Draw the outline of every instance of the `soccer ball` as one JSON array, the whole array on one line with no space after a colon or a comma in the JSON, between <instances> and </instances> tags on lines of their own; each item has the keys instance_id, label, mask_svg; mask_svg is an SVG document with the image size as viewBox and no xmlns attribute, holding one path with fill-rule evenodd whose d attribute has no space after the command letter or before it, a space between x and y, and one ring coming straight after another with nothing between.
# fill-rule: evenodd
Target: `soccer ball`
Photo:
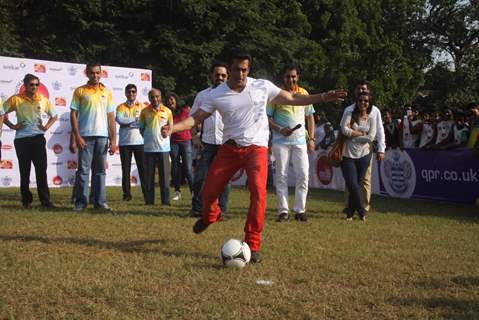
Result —
<instances>
[{"instance_id":1,"label":"soccer ball","mask_svg":"<svg viewBox=\"0 0 479 320\"><path fill-rule=\"evenodd\" d=\"M234 268L243 268L250 260L251 256L251 252L249 247L246 242L235 239L230 239L224 243L221 249L220 257L222 262L225 267Z\"/></svg>"}]
</instances>

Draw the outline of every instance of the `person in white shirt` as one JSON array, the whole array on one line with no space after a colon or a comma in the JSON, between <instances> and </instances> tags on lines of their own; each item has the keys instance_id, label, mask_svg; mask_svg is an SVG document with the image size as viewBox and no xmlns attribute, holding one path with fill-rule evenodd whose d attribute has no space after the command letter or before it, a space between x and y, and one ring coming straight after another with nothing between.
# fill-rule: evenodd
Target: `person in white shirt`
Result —
<instances>
[{"instance_id":1,"label":"person in white shirt","mask_svg":"<svg viewBox=\"0 0 479 320\"><path fill-rule=\"evenodd\" d=\"M400 127L400 148L416 148L419 143L422 125L422 121L418 117L418 111L412 107L408 107L406 110L406 114L401 122Z\"/></svg>"},{"instance_id":2,"label":"person in white shirt","mask_svg":"<svg viewBox=\"0 0 479 320\"><path fill-rule=\"evenodd\" d=\"M200 123L216 111L220 113L224 122L223 137L223 143L210 168L204 185L203 196L203 216L194 225L192 230L196 233L201 233L214 223L221 219L221 211L218 205L218 198L233 175L240 169L245 169L248 179L248 188L250 192L250 204L245 229L245 241L251 248L251 261L256 264L262 260L260 252L261 246L261 240L266 208L266 186L268 170L268 153L269 125L266 110L267 103L302 106L341 99L348 94L343 90L335 90L320 94L308 95L293 95L287 91L282 90L268 80L248 78L250 69L251 55L239 50L233 50L229 62L229 79L211 91L204 103L194 115L174 125L172 132L187 130Z\"/></svg>"},{"instance_id":3,"label":"person in white shirt","mask_svg":"<svg viewBox=\"0 0 479 320\"><path fill-rule=\"evenodd\" d=\"M454 122L452 110L446 109L443 114L442 120L437 123L437 131L436 144L432 147L437 148L441 148L449 144L454 141L454 137L453 130Z\"/></svg>"},{"instance_id":4,"label":"person in white shirt","mask_svg":"<svg viewBox=\"0 0 479 320\"><path fill-rule=\"evenodd\" d=\"M386 147L385 133L380 110L376 106L372 105L371 110L369 115L373 121L375 121L376 134L375 139L377 142L377 160L381 162L384 158L384 154ZM372 163L372 157L360 185L362 203L366 212L370 210L371 195ZM371 93L369 81L363 80L355 87L355 96L357 97L363 93ZM354 103L346 108L345 107L344 113L349 112L353 112L356 106L356 103ZM349 200L349 195L347 187L345 193L345 200L347 205ZM347 213L347 207L342 211Z\"/></svg>"},{"instance_id":5,"label":"person in white shirt","mask_svg":"<svg viewBox=\"0 0 479 320\"><path fill-rule=\"evenodd\" d=\"M372 111L373 106L371 94L367 92L363 92L358 95L352 111L346 108L343 114L340 125L342 134L346 137L341 168L349 195L348 204L346 212L347 215L346 220L352 220L354 212L358 212L361 220L366 221L367 212L361 199L361 192L360 185L364 179L367 170L371 163L373 151L372 143L376 139L378 122Z\"/></svg>"},{"instance_id":6,"label":"person in white shirt","mask_svg":"<svg viewBox=\"0 0 479 320\"><path fill-rule=\"evenodd\" d=\"M306 201L308 191L309 173L309 163L308 152L311 153L315 151L314 124L314 108L312 105L306 106L300 106L269 104L267 107L267 113L272 134L272 151L276 162L275 183L277 199L278 222L289 221L288 190L288 175L290 160L295 174L295 200L293 209L295 213L294 217L296 221L307 222ZM298 84L300 76L299 67L292 65L286 67L283 73L283 90L286 90L292 94L299 94L308 95L309 93Z\"/></svg>"},{"instance_id":7,"label":"person in white shirt","mask_svg":"<svg viewBox=\"0 0 479 320\"><path fill-rule=\"evenodd\" d=\"M216 110L211 116L205 119L201 125L201 132L197 133L199 140L193 144L199 151L199 157L194 172L193 184L192 205L190 215L196 217L201 217L202 205L202 200L201 202L203 184L209 168L215 157L222 143L223 133L223 124L220 113ZM216 87L226 81L228 77L227 69L229 65L218 61L214 63L212 71L212 77L213 85L199 92L195 98L190 114L197 112L205 100L207 95ZM230 188L230 184L228 184L219 199L219 204L223 218L227 212L227 205Z\"/></svg>"}]
</instances>

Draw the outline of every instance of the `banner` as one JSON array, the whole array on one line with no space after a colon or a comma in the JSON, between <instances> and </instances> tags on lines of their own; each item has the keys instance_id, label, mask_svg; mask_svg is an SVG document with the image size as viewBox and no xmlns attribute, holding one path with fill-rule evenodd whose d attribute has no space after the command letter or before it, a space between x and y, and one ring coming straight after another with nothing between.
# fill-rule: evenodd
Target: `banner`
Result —
<instances>
[{"instance_id":1,"label":"banner","mask_svg":"<svg viewBox=\"0 0 479 320\"><path fill-rule=\"evenodd\" d=\"M479 158L472 153L470 149L442 150L407 149L402 151L398 149L386 152L384 161L381 162L380 169L381 183L380 194L396 197L438 200L463 203L474 204L479 197Z\"/></svg>"},{"instance_id":2,"label":"banner","mask_svg":"<svg viewBox=\"0 0 479 320\"><path fill-rule=\"evenodd\" d=\"M427 199L463 203L472 205L479 201L479 158L472 153L470 149L441 150L408 149L402 150L397 149L386 151L384 160L379 163L373 157L372 170L372 193L387 196L404 198ZM332 167L327 160L328 150L320 149L309 155L310 166L309 171L309 188L331 189L343 191L345 187L344 179L340 168ZM234 178L233 185L244 185L246 178L244 171L239 171ZM295 187L295 174L290 161L288 175L288 186ZM271 173L274 174L275 163L274 157L270 156L271 168Z\"/></svg>"},{"instance_id":3,"label":"banner","mask_svg":"<svg viewBox=\"0 0 479 320\"><path fill-rule=\"evenodd\" d=\"M77 167L77 155L71 153L68 149L71 129L70 124L70 103L74 90L88 81L85 72L85 65L61 62L7 57L0 56L0 96L3 101L24 89L22 80L27 72L36 75L40 80L39 92L48 98L55 107L59 120L44 134L47 141L47 157L48 161L47 174L49 185L59 187L73 185L75 172ZM152 70L106 66L102 66L102 83L112 91L114 100L117 105L125 101L124 87L131 82L138 87L138 101L148 102L148 92L151 88ZM18 163L13 144L15 132L4 125L2 136L2 160L0 164L0 187L20 186ZM121 186L121 164L118 150L116 155L107 157L107 165L106 184L110 186ZM131 178L135 186L139 181L136 165L133 160ZM30 180L31 187L36 186L36 182L33 165ZM8 118L16 124L16 116L12 112ZM47 120L47 115L43 115L44 124Z\"/></svg>"}]
</instances>

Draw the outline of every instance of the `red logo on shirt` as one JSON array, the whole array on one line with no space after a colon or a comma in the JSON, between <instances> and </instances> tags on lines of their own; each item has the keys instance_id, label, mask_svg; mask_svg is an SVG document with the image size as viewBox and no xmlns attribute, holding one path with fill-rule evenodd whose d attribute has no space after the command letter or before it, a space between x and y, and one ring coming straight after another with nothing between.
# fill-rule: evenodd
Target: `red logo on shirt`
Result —
<instances>
[{"instance_id":1,"label":"red logo on shirt","mask_svg":"<svg viewBox=\"0 0 479 320\"><path fill-rule=\"evenodd\" d=\"M323 185L329 185L331 182L333 178L333 168L331 165L327 156L324 155L319 157L317 161L316 169L316 173L319 180Z\"/></svg>"},{"instance_id":2,"label":"red logo on shirt","mask_svg":"<svg viewBox=\"0 0 479 320\"><path fill-rule=\"evenodd\" d=\"M151 79L150 74L148 73L144 73L142 72L140 77L141 79L141 81L150 81Z\"/></svg>"},{"instance_id":3,"label":"red logo on shirt","mask_svg":"<svg viewBox=\"0 0 479 320\"><path fill-rule=\"evenodd\" d=\"M46 73L46 66L43 64L34 64L34 72L41 73Z\"/></svg>"},{"instance_id":4,"label":"red logo on shirt","mask_svg":"<svg viewBox=\"0 0 479 320\"><path fill-rule=\"evenodd\" d=\"M64 182L63 181L62 177L58 176L55 176L52 180L53 184L56 185L60 185Z\"/></svg>"},{"instance_id":5,"label":"red logo on shirt","mask_svg":"<svg viewBox=\"0 0 479 320\"><path fill-rule=\"evenodd\" d=\"M38 90L38 94L39 93L48 99L49 97L49 92L45 85L44 86L41 82ZM26 89L24 85L25 84L22 84L19 90L20 95L21 94L25 93Z\"/></svg>"},{"instance_id":6,"label":"red logo on shirt","mask_svg":"<svg viewBox=\"0 0 479 320\"><path fill-rule=\"evenodd\" d=\"M1 149L5 150L9 150L13 149L13 146L8 144L5 144L1 146Z\"/></svg>"},{"instance_id":7,"label":"red logo on shirt","mask_svg":"<svg viewBox=\"0 0 479 320\"><path fill-rule=\"evenodd\" d=\"M59 154L63 152L63 148L60 144L56 144L53 146L53 150L55 154Z\"/></svg>"},{"instance_id":8,"label":"red logo on shirt","mask_svg":"<svg viewBox=\"0 0 479 320\"><path fill-rule=\"evenodd\" d=\"M13 169L13 162L10 160L4 160L0 161L0 169Z\"/></svg>"},{"instance_id":9,"label":"red logo on shirt","mask_svg":"<svg viewBox=\"0 0 479 320\"><path fill-rule=\"evenodd\" d=\"M58 106L66 106L66 99L62 97L55 97L55 105Z\"/></svg>"}]
</instances>

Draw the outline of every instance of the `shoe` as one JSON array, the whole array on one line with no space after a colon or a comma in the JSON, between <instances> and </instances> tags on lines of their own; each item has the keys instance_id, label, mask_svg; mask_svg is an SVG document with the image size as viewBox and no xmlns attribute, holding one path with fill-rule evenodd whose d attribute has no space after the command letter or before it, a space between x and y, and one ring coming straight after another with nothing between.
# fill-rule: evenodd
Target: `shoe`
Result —
<instances>
[{"instance_id":1,"label":"shoe","mask_svg":"<svg viewBox=\"0 0 479 320\"><path fill-rule=\"evenodd\" d=\"M351 213L347 213L347 216L345 218L346 221L353 221L353 214Z\"/></svg>"},{"instance_id":2,"label":"shoe","mask_svg":"<svg viewBox=\"0 0 479 320\"><path fill-rule=\"evenodd\" d=\"M367 218L367 215L365 214L363 215L361 215L360 218L361 221L366 222Z\"/></svg>"},{"instance_id":3,"label":"shoe","mask_svg":"<svg viewBox=\"0 0 479 320\"><path fill-rule=\"evenodd\" d=\"M251 251L251 260L249 260L253 263L260 263L262 260L262 256L260 252L258 251Z\"/></svg>"},{"instance_id":4,"label":"shoe","mask_svg":"<svg viewBox=\"0 0 479 320\"><path fill-rule=\"evenodd\" d=\"M196 211L192 209L191 209L189 213L190 218L191 217L195 217L198 218L202 217L202 213L198 211Z\"/></svg>"},{"instance_id":5,"label":"shoe","mask_svg":"<svg viewBox=\"0 0 479 320\"><path fill-rule=\"evenodd\" d=\"M26 209L31 209L32 208L32 204L30 203L22 203L23 208Z\"/></svg>"},{"instance_id":6,"label":"shoe","mask_svg":"<svg viewBox=\"0 0 479 320\"><path fill-rule=\"evenodd\" d=\"M41 207L45 208L54 209L57 207L51 202L44 202L46 203L42 203L41 206Z\"/></svg>"},{"instance_id":7,"label":"shoe","mask_svg":"<svg viewBox=\"0 0 479 320\"><path fill-rule=\"evenodd\" d=\"M172 198L173 201L177 201L181 199L181 192L179 191L175 191L175 194Z\"/></svg>"},{"instance_id":8,"label":"shoe","mask_svg":"<svg viewBox=\"0 0 479 320\"><path fill-rule=\"evenodd\" d=\"M279 222L285 222L289 220L289 216L287 212L283 212L279 214L276 221Z\"/></svg>"},{"instance_id":9,"label":"shoe","mask_svg":"<svg viewBox=\"0 0 479 320\"><path fill-rule=\"evenodd\" d=\"M305 222L308 220L307 216L305 212L301 213L296 213L294 217L296 221Z\"/></svg>"},{"instance_id":10,"label":"shoe","mask_svg":"<svg viewBox=\"0 0 479 320\"><path fill-rule=\"evenodd\" d=\"M132 200L132 196L130 195L124 195L123 197L123 201L131 201Z\"/></svg>"},{"instance_id":11,"label":"shoe","mask_svg":"<svg viewBox=\"0 0 479 320\"><path fill-rule=\"evenodd\" d=\"M195 234L199 234L206 230L208 228L209 224L204 223L202 218L201 218L197 220L193 227L193 231Z\"/></svg>"},{"instance_id":12,"label":"shoe","mask_svg":"<svg viewBox=\"0 0 479 320\"><path fill-rule=\"evenodd\" d=\"M106 204L102 204L104 205L94 205L94 209L106 212L114 213L113 209Z\"/></svg>"},{"instance_id":13,"label":"shoe","mask_svg":"<svg viewBox=\"0 0 479 320\"><path fill-rule=\"evenodd\" d=\"M80 213L84 211L85 209L85 207L76 206L73 208L73 212L74 211L78 213Z\"/></svg>"}]
</instances>

